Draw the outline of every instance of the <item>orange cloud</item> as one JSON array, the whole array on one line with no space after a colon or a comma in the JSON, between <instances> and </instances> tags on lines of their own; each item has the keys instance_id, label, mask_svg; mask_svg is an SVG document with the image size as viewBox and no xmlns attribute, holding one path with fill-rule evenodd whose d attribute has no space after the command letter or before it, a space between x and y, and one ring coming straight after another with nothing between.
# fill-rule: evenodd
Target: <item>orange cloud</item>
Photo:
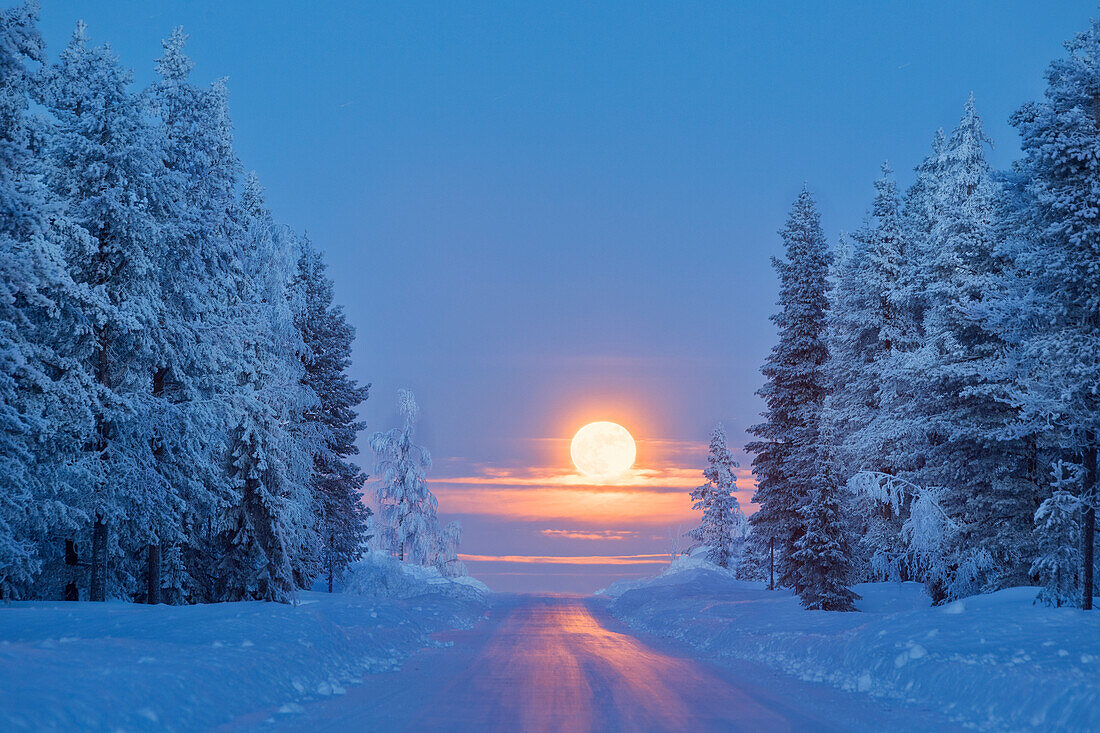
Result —
<instances>
[{"instance_id":1,"label":"orange cloud","mask_svg":"<svg viewBox=\"0 0 1100 733\"><path fill-rule=\"evenodd\" d=\"M576 472L556 471L535 468L523 469L485 468L481 474L476 476L438 477L431 479L434 484L496 485L517 486L571 486L592 488L599 486L626 487L632 486L641 487L646 486L689 489L702 483L698 471L689 471L646 469L632 469L619 478L594 482L592 478Z\"/></svg>"},{"instance_id":2,"label":"orange cloud","mask_svg":"<svg viewBox=\"0 0 1100 733\"><path fill-rule=\"evenodd\" d=\"M576 530L544 529L539 532L546 536L570 539L593 540L623 540L629 538L635 537L640 533L632 530Z\"/></svg>"},{"instance_id":3,"label":"orange cloud","mask_svg":"<svg viewBox=\"0 0 1100 733\"><path fill-rule=\"evenodd\" d=\"M433 486L442 512L450 514L477 514L526 521L541 521L603 526L622 524L662 527L698 522L698 512L693 511L691 499L685 491L673 491L666 488L610 487L571 487L567 488L542 486L445 486ZM749 509L751 488L737 493L743 509Z\"/></svg>"},{"instance_id":4,"label":"orange cloud","mask_svg":"<svg viewBox=\"0 0 1100 733\"><path fill-rule=\"evenodd\" d=\"M665 554L624 555L612 556L537 556L515 555L473 555L460 553L459 558L465 562L494 562L536 564L587 565L626 565L649 564L667 564L669 560L669 555Z\"/></svg>"},{"instance_id":5,"label":"orange cloud","mask_svg":"<svg viewBox=\"0 0 1100 733\"><path fill-rule=\"evenodd\" d=\"M680 441L648 440L639 442L639 463L620 478L597 482L579 472L562 468L568 460L548 466L506 467L475 465L446 476L434 476L429 481L442 513L481 515L521 521L539 521L568 523L582 526L584 536L571 536L572 539L623 539L610 530L606 536L596 537L589 527L634 526L665 527L698 522L698 513L691 509L690 490L703 482L701 471L707 445ZM749 468L742 468L737 471L740 488L736 495L744 511L749 512L754 483ZM542 534L566 537L565 530L553 530ZM566 445L567 439L532 439Z\"/></svg>"},{"instance_id":6,"label":"orange cloud","mask_svg":"<svg viewBox=\"0 0 1100 733\"><path fill-rule=\"evenodd\" d=\"M681 493L633 488L617 490L596 489L592 490L533 487L527 489L466 487L462 488L434 487L441 511L446 513L487 515L519 520L535 521L540 520L601 525L617 523L644 524L662 526L690 521L693 515L690 498Z\"/></svg>"}]
</instances>

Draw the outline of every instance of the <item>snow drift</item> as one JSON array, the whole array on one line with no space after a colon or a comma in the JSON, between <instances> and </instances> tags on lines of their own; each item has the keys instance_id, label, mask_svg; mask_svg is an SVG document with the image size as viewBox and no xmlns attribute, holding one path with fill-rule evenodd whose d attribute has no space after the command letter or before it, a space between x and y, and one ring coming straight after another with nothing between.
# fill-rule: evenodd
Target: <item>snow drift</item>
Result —
<instances>
[{"instance_id":1,"label":"snow drift","mask_svg":"<svg viewBox=\"0 0 1100 733\"><path fill-rule=\"evenodd\" d=\"M632 627L681 640L715 658L741 659L760 662L804 680L825 682L844 689L938 709L961 723L982 728L1099 729L1100 720L1100 615L1067 608L1050 608L1034 604L1036 588L1013 588L961 600L942 607L932 607L919 584L874 583L858 585L860 614L804 611L790 591L767 591L762 583L735 580L728 572L695 558L682 558L656 578L615 585L605 590L613 614Z\"/></svg>"},{"instance_id":2,"label":"snow drift","mask_svg":"<svg viewBox=\"0 0 1100 733\"><path fill-rule=\"evenodd\" d=\"M433 643L429 637L435 631L472 625L486 611L486 587L471 579L444 579L436 571L406 566L374 553L353 568L347 593L333 594L302 592L296 605L250 602L171 607L112 603L18 602L0 606L0 728L7 730L77 729L116 730L192 730L234 721L249 725L296 710L302 702L344 692L345 687L372 673L394 669L414 651Z\"/></svg>"},{"instance_id":3,"label":"snow drift","mask_svg":"<svg viewBox=\"0 0 1100 733\"><path fill-rule=\"evenodd\" d=\"M469 576L451 577L444 576L437 567L413 565L401 562L386 553L376 550L370 552L364 559L352 565L344 582L344 592L385 598L406 599L428 594L473 601L484 601L491 591L484 583Z\"/></svg>"}]
</instances>

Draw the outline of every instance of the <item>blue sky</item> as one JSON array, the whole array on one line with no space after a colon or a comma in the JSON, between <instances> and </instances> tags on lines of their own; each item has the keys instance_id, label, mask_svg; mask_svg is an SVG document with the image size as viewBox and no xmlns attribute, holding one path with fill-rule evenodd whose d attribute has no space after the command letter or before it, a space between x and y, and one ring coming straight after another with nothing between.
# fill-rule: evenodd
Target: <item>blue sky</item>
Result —
<instances>
[{"instance_id":1,"label":"blue sky","mask_svg":"<svg viewBox=\"0 0 1100 733\"><path fill-rule=\"evenodd\" d=\"M436 477L455 479L440 495L442 514L464 520L466 553L510 559L470 564L499 589L589 590L644 565L563 565L517 562L514 556L624 556L664 552L669 528L681 519L656 502L651 518L625 528L609 518L502 516L450 499L504 470L516 480L510 489L535 498L532 481L569 468L560 445L587 419L619 420L643 441L639 455L669 477L667 491L681 493L713 423L724 420L737 453L758 412L759 367L775 336L769 320L777 290L769 259L780 252L776 231L804 180L818 196L829 238L860 225L882 160L889 159L906 185L937 127L954 125L971 90L995 144L992 161L1007 167L1019 150L1007 117L1022 102L1042 95L1044 69L1096 10L1093 2L568 2L304 3L284 1L44 2L41 23L53 58L81 18L95 41L109 41L143 85L171 27L184 25L199 82L228 76L239 155L262 178L276 216L310 235L327 253L338 294L358 332L355 374L375 387L363 413L372 430L393 424L395 388L412 386L424 411L421 437L437 457Z\"/></svg>"}]
</instances>

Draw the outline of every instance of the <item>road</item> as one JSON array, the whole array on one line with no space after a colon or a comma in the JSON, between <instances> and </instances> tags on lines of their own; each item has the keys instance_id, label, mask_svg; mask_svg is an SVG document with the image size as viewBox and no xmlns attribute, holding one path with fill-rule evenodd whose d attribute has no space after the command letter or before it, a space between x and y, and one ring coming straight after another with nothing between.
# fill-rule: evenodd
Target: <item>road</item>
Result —
<instances>
[{"instance_id":1,"label":"road","mask_svg":"<svg viewBox=\"0 0 1100 733\"><path fill-rule=\"evenodd\" d=\"M658 640L633 635L612 618L599 599L556 596L510 596L496 603L488 618L469 631L450 632L441 639L454 645L426 650L409 660L400 671L370 676L342 696L307 704L297 714L266 716L260 730L358 731L474 731L541 732L628 731L914 730L944 729L945 722L927 711L892 707L822 685L805 684L757 667L720 668L692 658Z\"/></svg>"}]
</instances>

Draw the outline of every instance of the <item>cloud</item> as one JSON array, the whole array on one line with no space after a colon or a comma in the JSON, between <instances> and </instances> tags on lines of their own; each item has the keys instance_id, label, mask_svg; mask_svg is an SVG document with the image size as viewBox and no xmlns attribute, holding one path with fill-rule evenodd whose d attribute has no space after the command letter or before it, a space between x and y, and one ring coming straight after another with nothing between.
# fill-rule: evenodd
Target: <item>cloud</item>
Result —
<instances>
[{"instance_id":1,"label":"cloud","mask_svg":"<svg viewBox=\"0 0 1100 733\"><path fill-rule=\"evenodd\" d=\"M542 529L539 533L546 536L570 539L591 540L622 540L635 537L640 533L633 530L575 530L553 529Z\"/></svg>"},{"instance_id":2,"label":"cloud","mask_svg":"<svg viewBox=\"0 0 1100 733\"><path fill-rule=\"evenodd\" d=\"M702 483L701 468L707 445L687 441L649 440L639 442L640 463L618 479L597 482L571 468L566 457L549 465L509 466L474 464L454 457L440 473L430 478L430 485L439 502L440 513L451 515L470 515L581 526L582 530L553 530L542 535L589 540L622 540L627 536L603 527L663 527L694 524L699 520L687 493ZM744 511L751 513L754 507L749 503L755 488L750 469L746 467L737 471L739 488L736 495ZM565 439L537 438L528 440L567 443ZM595 537L595 528L604 531L605 536ZM644 446L650 455L642 460ZM582 533L570 537L566 532Z\"/></svg>"},{"instance_id":3,"label":"cloud","mask_svg":"<svg viewBox=\"0 0 1100 733\"><path fill-rule=\"evenodd\" d=\"M633 488L624 488L619 490L539 487L518 488L470 487L455 488L436 486L435 491L441 511L448 514L473 514L531 521L539 520L603 526L625 523L660 526L690 521L693 515L690 498L681 493Z\"/></svg>"},{"instance_id":4,"label":"cloud","mask_svg":"<svg viewBox=\"0 0 1100 733\"><path fill-rule=\"evenodd\" d=\"M541 487L574 487L591 490L607 487L611 489L626 487L689 491L704 482L699 468L684 469L672 466L633 468L618 478L595 481L590 477L575 471L537 467L509 468L489 466L478 466L468 475L435 476L430 479L432 484L442 484L476 486ZM743 488L752 484L751 469L741 468L736 471L739 483Z\"/></svg>"},{"instance_id":5,"label":"cloud","mask_svg":"<svg viewBox=\"0 0 1100 733\"><path fill-rule=\"evenodd\" d=\"M667 564L669 559L668 554L617 555L609 556L594 555L590 556L542 556L520 555L477 555L460 553L459 558L465 562L489 562L535 564L580 565L627 565L650 564Z\"/></svg>"}]
</instances>

